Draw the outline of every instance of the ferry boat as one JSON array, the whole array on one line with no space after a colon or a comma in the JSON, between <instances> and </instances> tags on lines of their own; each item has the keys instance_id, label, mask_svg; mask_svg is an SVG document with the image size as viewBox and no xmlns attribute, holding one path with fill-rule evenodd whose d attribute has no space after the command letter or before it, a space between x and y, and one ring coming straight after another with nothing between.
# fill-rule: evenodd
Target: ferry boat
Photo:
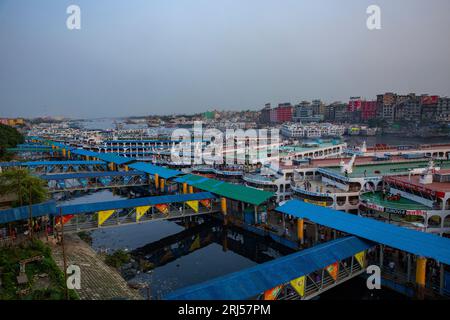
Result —
<instances>
[{"instance_id":1,"label":"ferry boat","mask_svg":"<svg viewBox=\"0 0 450 320\"><path fill-rule=\"evenodd\" d=\"M350 159L335 159L323 163L317 162L315 164L301 168L295 170L294 180L292 185L293 197L299 198L305 201L324 206L330 207L351 213L358 214L360 207L360 194L367 192L377 192L383 190L385 183L384 178L407 175L411 172L419 172L416 170L422 170L428 166L428 159L410 160L399 157L393 159L381 161L371 158L362 158L358 163L356 154ZM440 160L440 168L450 168L450 161L446 160Z\"/></svg>"},{"instance_id":2,"label":"ferry boat","mask_svg":"<svg viewBox=\"0 0 450 320\"><path fill-rule=\"evenodd\" d=\"M436 159L450 159L450 144L433 144L411 145L400 145L394 146L383 144L377 144L368 148L366 142L364 142L361 147L349 148L344 152L350 155L356 154L360 156L386 157L395 156L402 156L409 159L426 157Z\"/></svg>"},{"instance_id":3,"label":"ferry boat","mask_svg":"<svg viewBox=\"0 0 450 320\"><path fill-rule=\"evenodd\" d=\"M380 191L363 193L361 196L361 214L381 220L390 223L426 232L433 233L443 236L450 237L450 169L447 163L444 164L444 168L435 165L434 161L431 160L426 168L421 168L410 171L408 175L387 176L383 177L384 189Z\"/></svg>"}]
</instances>

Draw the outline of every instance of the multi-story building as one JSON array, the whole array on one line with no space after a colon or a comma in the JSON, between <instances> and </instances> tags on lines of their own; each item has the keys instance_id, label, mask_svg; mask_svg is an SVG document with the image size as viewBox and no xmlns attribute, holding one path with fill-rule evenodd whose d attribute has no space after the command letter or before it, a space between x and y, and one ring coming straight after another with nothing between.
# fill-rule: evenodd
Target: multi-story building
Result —
<instances>
[{"instance_id":1,"label":"multi-story building","mask_svg":"<svg viewBox=\"0 0 450 320\"><path fill-rule=\"evenodd\" d=\"M323 102L321 100L317 99L316 100L312 100L311 107L312 107L313 115L318 116L318 115L323 116L325 111L325 106Z\"/></svg>"},{"instance_id":2,"label":"multi-story building","mask_svg":"<svg viewBox=\"0 0 450 320\"><path fill-rule=\"evenodd\" d=\"M359 111L361 108L363 99L362 101L361 97L351 97L348 106L348 111L351 112Z\"/></svg>"},{"instance_id":3,"label":"multi-story building","mask_svg":"<svg viewBox=\"0 0 450 320\"><path fill-rule=\"evenodd\" d=\"M347 110L348 105L344 103L335 103L334 106L334 118L335 122L340 122L338 123L347 122L351 119L350 118L349 114Z\"/></svg>"},{"instance_id":4,"label":"multi-story building","mask_svg":"<svg viewBox=\"0 0 450 320\"><path fill-rule=\"evenodd\" d=\"M371 119L376 118L377 108L377 102L375 101L362 101L361 108L361 120L363 121L367 121Z\"/></svg>"},{"instance_id":5,"label":"multi-story building","mask_svg":"<svg viewBox=\"0 0 450 320\"><path fill-rule=\"evenodd\" d=\"M450 122L450 98L446 97L442 98L439 98L438 106L437 111L437 121L446 122Z\"/></svg>"},{"instance_id":6,"label":"multi-story building","mask_svg":"<svg viewBox=\"0 0 450 320\"><path fill-rule=\"evenodd\" d=\"M270 109L270 123L277 123L278 121L277 112L275 108L274 109Z\"/></svg>"},{"instance_id":7,"label":"multi-story building","mask_svg":"<svg viewBox=\"0 0 450 320\"><path fill-rule=\"evenodd\" d=\"M282 103L284 104L279 104L277 108L275 109L277 114L277 121L278 123L291 122L293 118L293 106L289 103Z\"/></svg>"},{"instance_id":8,"label":"multi-story building","mask_svg":"<svg viewBox=\"0 0 450 320\"><path fill-rule=\"evenodd\" d=\"M265 108L261 111L260 122L263 123L278 123L291 122L293 118L293 106L289 103L285 103L279 104L277 108L271 108L271 104L269 103L265 105Z\"/></svg>"},{"instance_id":9,"label":"multi-story building","mask_svg":"<svg viewBox=\"0 0 450 320\"><path fill-rule=\"evenodd\" d=\"M310 102L304 101L299 104L295 106L295 112L294 121L299 122L318 122L323 120L324 119L324 115L319 113L322 107L322 103L318 100L314 100L314 102L312 105Z\"/></svg>"},{"instance_id":10,"label":"multi-story building","mask_svg":"<svg viewBox=\"0 0 450 320\"><path fill-rule=\"evenodd\" d=\"M395 107L397 99L397 95L393 93L384 93L386 94L377 95L377 116L389 122L393 122L395 118Z\"/></svg>"},{"instance_id":11,"label":"multi-story building","mask_svg":"<svg viewBox=\"0 0 450 320\"><path fill-rule=\"evenodd\" d=\"M401 120L406 121L420 121L421 117L421 101L420 97L419 97L414 94L410 94L407 99L400 99L404 101L398 101L395 110L395 120L397 121Z\"/></svg>"},{"instance_id":12,"label":"multi-story building","mask_svg":"<svg viewBox=\"0 0 450 320\"><path fill-rule=\"evenodd\" d=\"M266 103L264 109L261 110L260 118L260 122L263 123L270 123L270 119L271 105L270 103Z\"/></svg>"},{"instance_id":13,"label":"multi-story building","mask_svg":"<svg viewBox=\"0 0 450 320\"><path fill-rule=\"evenodd\" d=\"M446 97L430 96L422 96L422 120L442 123L446 123L450 122L450 98Z\"/></svg>"}]
</instances>

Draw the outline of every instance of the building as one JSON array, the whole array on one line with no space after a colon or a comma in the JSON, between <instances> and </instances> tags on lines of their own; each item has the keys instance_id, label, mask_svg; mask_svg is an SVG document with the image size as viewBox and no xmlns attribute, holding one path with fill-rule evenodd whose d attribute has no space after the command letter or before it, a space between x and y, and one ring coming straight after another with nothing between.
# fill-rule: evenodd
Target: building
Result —
<instances>
[{"instance_id":1,"label":"building","mask_svg":"<svg viewBox=\"0 0 450 320\"><path fill-rule=\"evenodd\" d=\"M325 112L325 105L321 100L317 99L312 101L311 105L314 117L315 116L323 116Z\"/></svg>"},{"instance_id":2,"label":"building","mask_svg":"<svg viewBox=\"0 0 450 320\"><path fill-rule=\"evenodd\" d=\"M322 106L322 102L319 100L314 100L313 103L308 102L304 101L299 104L295 106L295 110L294 121L297 122L319 122L324 120L324 106ZM322 110L322 113L319 112Z\"/></svg>"},{"instance_id":3,"label":"building","mask_svg":"<svg viewBox=\"0 0 450 320\"><path fill-rule=\"evenodd\" d=\"M377 110L377 102L375 101L362 101L361 108L361 120L365 122L371 119L372 119L376 118Z\"/></svg>"},{"instance_id":4,"label":"building","mask_svg":"<svg viewBox=\"0 0 450 320\"><path fill-rule=\"evenodd\" d=\"M270 103L266 103L264 109L261 110L260 118L260 122L265 124L270 123L270 117L271 105Z\"/></svg>"},{"instance_id":5,"label":"building","mask_svg":"<svg viewBox=\"0 0 450 320\"><path fill-rule=\"evenodd\" d=\"M420 97L419 97L414 94L409 94L408 98L398 102L396 106L395 113L395 121L406 121L417 122L421 120L421 115L422 105Z\"/></svg>"},{"instance_id":6,"label":"building","mask_svg":"<svg viewBox=\"0 0 450 320\"><path fill-rule=\"evenodd\" d=\"M349 102L348 105L348 111L351 112L359 111L361 110L362 102L363 100L360 98L362 97L351 97Z\"/></svg>"},{"instance_id":7,"label":"building","mask_svg":"<svg viewBox=\"0 0 450 320\"><path fill-rule=\"evenodd\" d=\"M289 103L282 103L284 104L279 104L277 108L275 109L276 111L277 119L276 123L292 122L293 118L293 106Z\"/></svg>"},{"instance_id":8,"label":"building","mask_svg":"<svg viewBox=\"0 0 450 320\"><path fill-rule=\"evenodd\" d=\"M430 96L421 96L422 110L422 121L428 121L442 123L446 123L450 122L450 98L446 97Z\"/></svg>"},{"instance_id":9,"label":"building","mask_svg":"<svg viewBox=\"0 0 450 320\"><path fill-rule=\"evenodd\" d=\"M278 121L277 112L275 108L274 109L270 109L270 121L268 122L273 123L278 123Z\"/></svg>"},{"instance_id":10,"label":"building","mask_svg":"<svg viewBox=\"0 0 450 320\"><path fill-rule=\"evenodd\" d=\"M385 120L389 122L393 122L395 118L395 107L397 100L397 95L393 93L384 93L386 94L377 95L377 117Z\"/></svg>"},{"instance_id":11,"label":"building","mask_svg":"<svg viewBox=\"0 0 450 320\"><path fill-rule=\"evenodd\" d=\"M334 104L334 121L338 123L342 123L350 121L350 116L347 110L348 106L347 104L338 102Z\"/></svg>"},{"instance_id":12,"label":"building","mask_svg":"<svg viewBox=\"0 0 450 320\"><path fill-rule=\"evenodd\" d=\"M310 138L331 137L342 136L345 132L345 127L338 125L334 125L330 123L312 124L291 123L283 125L281 129L281 134L286 137L295 139L300 138Z\"/></svg>"},{"instance_id":13,"label":"building","mask_svg":"<svg viewBox=\"0 0 450 320\"><path fill-rule=\"evenodd\" d=\"M20 118L1 118L0 120L0 124L7 125L12 127L20 125L24 125L25 123L24 119Z\"/></svg>"}]
</instances>

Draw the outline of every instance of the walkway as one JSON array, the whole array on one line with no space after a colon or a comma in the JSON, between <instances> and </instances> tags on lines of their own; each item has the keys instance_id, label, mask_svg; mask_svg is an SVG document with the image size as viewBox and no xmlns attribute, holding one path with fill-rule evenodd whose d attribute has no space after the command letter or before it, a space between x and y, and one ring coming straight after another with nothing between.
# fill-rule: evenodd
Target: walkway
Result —
<instances>
[{"instance_id":1,"label":"walkway","mask_svg":"<svg viewBox=\"0 0 450 320\"><path fill-rule=\"evenodd\" d=\"M420 256L433 259L448 265L450 264L450 239L445 238L423 232L408 229L366 218L350 214L324 207L317 206L296 200L292 200L276 209L280 213L291 215L296 218L307 219L317 224L324 226L365 239Z\"/></svg>"},{"instance_id":2,"label":"walkway","mask_svg":"<svg viewBox=\"0 0 450 320\"><path fill-rule=\"evenodd\" d=\"M376 244L352 236L351 237L343 238L326 243L280 258L246 269L217 278L212 280L175 291L167 295L165 299L174 300L239 300L252 298L267 290L274 288L279 285L288 283L293 280L309 274L368 249Z\"/></svg>"}]
</instances>

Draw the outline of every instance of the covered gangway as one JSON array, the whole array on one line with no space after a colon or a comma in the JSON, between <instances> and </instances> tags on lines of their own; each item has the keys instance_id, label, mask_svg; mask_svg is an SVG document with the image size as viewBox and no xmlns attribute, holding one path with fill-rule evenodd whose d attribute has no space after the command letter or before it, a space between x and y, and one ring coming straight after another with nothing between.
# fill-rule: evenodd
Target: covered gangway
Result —
<instances>
[{"instance_id":1,"label":"covered gangway","mask_svg":"<svg viewBox=\"0 0 450 320\"><path fill-rule=\"evenodd\" d=\"M240 271L233 273L196 285L180 289L168 294L164 299L173 300L243 300L255 297L264 292L282 284L286 284L300 277L308 275L316 270L320 270L337 262L353 256L374 246L375 243L352 236L350 236L319 245L299 252ZM358 275L355 271L354 275Z\"/></svg>"}]
</instances>

